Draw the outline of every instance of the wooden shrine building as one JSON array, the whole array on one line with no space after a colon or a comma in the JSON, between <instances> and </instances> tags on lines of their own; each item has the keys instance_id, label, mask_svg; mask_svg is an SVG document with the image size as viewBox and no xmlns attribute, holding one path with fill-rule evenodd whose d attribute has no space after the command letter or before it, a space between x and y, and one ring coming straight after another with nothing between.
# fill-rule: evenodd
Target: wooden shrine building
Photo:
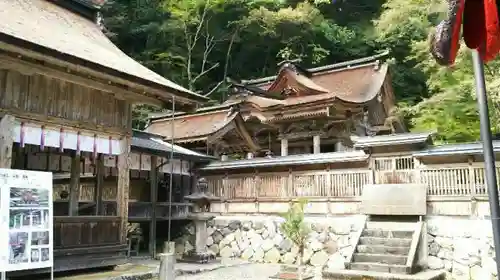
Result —
<instances>
[{"instance_id":1,"label":"wooden shrine building","mask_svg":"<svg viewBox=\"0 0 500 280\"><path fill-rule=\"evenodd\" d=\"M195 104L205 102L206 98L195 94L149 70L120 51L102 32L97 23L98 7L81 0L54 1L38 0L0 0L0 98L0 112L2 116L0 132L0 167L30 170L50 171L54 173L54 251L56 271L115 265L123 262L126 256L127 228L129 206L130 162L130 150L132 138L131 119L132 104L145 103L170 106L170 102L175 95L176 108L189 111Z\"/></svg>"},{"instance_id":2,"label":"wooden shrine building","mask_svg":"<svg viewBox=\"0 0 500 280\"><path fill-rule=\"evenodd\" d=\"M191 203L185 201L184 197L192 193L197 179L196 168L216 159L163 141L161 136L134 130L131 145L131 162L129 206L129 220L130 225L129 236L130 247L129 256L139 255L147 249L148 255L155 257L157 246L162 246L164 242L156 242L160 240L167 240L169 230L173 232L168 226L167 220L178 221L186 221L193 209ZM111 160L110 165L114 165Z\"/></svg>"},{"instance_id":3,"label":"wooden shrine building","mask_svg":"<svg viewBox=\"0 0 500 280\"><path fill-rule=\"evenodd\" d=\"M229 100L218 106L201 108L194 113L177 114L174 118L175 134L171 135L171 117L152 117L146 131L162 135L167 139L174 138L179 145L216 156L230 155L234 158L239 158L268 155L286 155L341 151L352 145L351 135L362 136L404 131L404 127L396 120L390 122L395 100L388 68L384 60L388 53L381 54L351 61L309 69L305 69L296 63L290 62L282 63L276 76L233 83Z\"/></svg>"}]
</instances>

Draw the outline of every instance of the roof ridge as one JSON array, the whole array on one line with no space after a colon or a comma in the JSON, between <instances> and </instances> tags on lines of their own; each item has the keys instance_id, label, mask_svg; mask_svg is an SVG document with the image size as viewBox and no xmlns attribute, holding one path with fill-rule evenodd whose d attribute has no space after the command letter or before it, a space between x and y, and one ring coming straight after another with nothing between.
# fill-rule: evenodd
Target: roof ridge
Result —
<instances>
[{"instance_id":1,"label":"roof ridge","mask_svg":"<svg viewBox=\"0 0 500 280\"><path fill-rule=\"evenodd\" d=\"M329 70L333 70L337 68L345 67L347 69L358 64L369 62L373 62L381 58L385 57L389 55L389 50L386 50L380 53L370 56L352 60L326 65L307 69L308 72L313 73ZM250 84L258 84L271 81L277 78L279 76L277 75L270 76L261 78L246 80L242 80L241 82L247 85ZM344 70L342 69L336 69L339 70Z\"/></svg>"},{"instance_id":2,"label":"roof ridge","mask_svg":"<svg viewBox=\"0 0 500 280\"><path fill-rule=\"evenodd\" d=\"M150 117L149 118L150 123L154 121L162 120L166 120L169 121L173 119L174 121L188 117L192 117L205 115L219 113L221 113L232 110L231 109L230 107L234 104L230 104L230 105L222 107L222 106L217 108L213 108L213 110L207 110L195 111L194 113L186 112L181 112L177 115L178 114L175 114L172 119L172 115L167 113L164 116Z\"/></svg>"}]
</instances>

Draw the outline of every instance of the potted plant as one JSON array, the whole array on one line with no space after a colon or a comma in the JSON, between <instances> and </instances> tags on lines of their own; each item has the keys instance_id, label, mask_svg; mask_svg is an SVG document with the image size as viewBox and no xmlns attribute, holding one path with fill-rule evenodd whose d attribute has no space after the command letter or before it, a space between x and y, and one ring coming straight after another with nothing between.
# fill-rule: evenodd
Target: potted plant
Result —
<instances>
[{"instance_id":1,"label":"potted plant","mask_svg":"<svg viewBox=\"0 0 500 280\"><path fill-rule=\"evenodd\" d=\"M284 222L280 225L280 229L284 236L293 242L298 248L298 264L296 272L281 272L272 278L285 279L297 279L301 280L305 279L309 279L313 277L313 275L304 275L302 268L302 262L304 255L305 248L310 229L306 224L304 220L304 208L308 202L306 199L299 199L299 201L294 203L287 212L282 215Z\"/></svg>"}]
</instances>

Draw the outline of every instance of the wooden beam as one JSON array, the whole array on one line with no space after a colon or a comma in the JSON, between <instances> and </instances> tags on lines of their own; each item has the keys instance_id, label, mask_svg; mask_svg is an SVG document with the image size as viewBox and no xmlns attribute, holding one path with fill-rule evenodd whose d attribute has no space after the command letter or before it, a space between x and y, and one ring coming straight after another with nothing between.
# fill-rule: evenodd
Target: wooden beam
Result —
<instances>
[{"instance_id":1,"label":"wooden beam","mask_svg":"<svg viewBox=\"0 0 500 280\"><path fill-rule=\"evenodd\" d=\"M161 107L164 104L159 100L152 97L148 97L132 91L128 91L116 86L99 82L94 79L87 78L66 72L61 71L37 64L21 61L23 60L17 60L5 54L0 54L0 64L3 68L16 70L26 75L33 75L35 74L47 76L83 86L105 92L114 96L115 98L123 100L129 100L136 103L142 102L143 103L147 102Z\"/></svg>"},{"instance_id":2,"label":"wooden beam","mask_svg":"<svg viewBox=\"0 0 500 280\"><path fill-rule=\"evenodd\" d=\"M326 136L326 133L324 131L318 130L314 130L312 131L290 132L291 133L282 134L278 136L278 139L281 139L286 138L290 140L299 139L310 139L310 138L315 136L316 135L320 135L318 136L322 137Z\"/></svg>"},{"instance_id":3,"label":"wooden beam","mask_svg":"<svg viewBox=\"0 0 500 280\"><path fill-rule=\"evenodd\" d=\"M68 205L69 209L68 210L69 216L78 216L78 206L80 190L80 184L81 162L81 155L74 150L71 155L71 166L69 190L69 201Z\"/></svg>"},{"instance_id":4,"label":"wooden beam","mask_svg":"<svg viewBox=\"0 0 500 280\"><path fill-rule=\"evenodd\" d=\"M0 168L6 168L10 169L12 165L12 149L14 140L14 130L15 118L10 115L4 115L0 121Z\"/></svg>"},{"instance_id":5,"label":"wooden beam","mask_svg":"<svg viewBox=\"0 0 500 280\"><path fill-rule=\"evenodd\" d=\"M237 133L239 134L239 136L243 138L252 152L256 152L260 150L261 149L260 147L252 138L245 127L243 119L239 116L238 116L235 121Z\"/></svg>"},{"instance_id":6,"label":"wooden beam","mask_svg":"<svg viewBox=\"0 0 500 280\"><path fill-rule=\"evenodd\" d=\"M127 138L125 145L125 152L118 156L118 164L117 168L118 173L117 192L117 212L121 220L121 224L120 239L122 243L126 243L127 235L128 211L129 190L130 176L129 172L130 168L129 156L130 152L130 138Z\"/></svg>"},{"instance_id":7,"label":"wooden beam","mask_svg":"<svg viewBox=\"0 0 500 280\"><path fill-rule=\"evenodd\" d=\"M134 90L136 94L141 94L146 98L160 99L154 95L161 96L162 99L168 99L175 93L154 87L144 85L113 75L104 73L99 70L95 70L82 65L75 65L70 62L64 61L29 50L20 48L0 41L1 53L11 58L21 57L25 60L29 60L34 64L40 65L43 64L50 65L52 69L58 69L58 71L63 72L71 71L81 76L86 76L92 80L99 80L103 83L111 83L123 87L128 91ZM178 96L175 100L181 105L193 103L189 97ZM200 104L204 101L199 101L198 104ZM142 103L146 102L143 99Z\"/></svg>"},{"instance_id":8,"label":"wooden beam","mask_svg":"<svg viewBox=\"0 0 500 280\"><path fill-rule=\"evenodd\" d=\"M234 129L235 129L235 125L233 121L231 121L231 122L221 129L213 134L207 137L207 141L210 143L215 143L221 138L229 132Z\"/></svg>"},{"instance_id":9,"label":"wooden beam","mask_svg":"<svg viewBox=\"0 0 500 280\"><path fill-rule=\"evenodd\" d=\"M97 159L96 160L95 168L96 168L96 178L95 186L94 201L96 202L95 213L97 215L104 215L103 206L103 190L105 169L104 162L104 156L103 154L99 154Z\"/></svg>"},{"instance_id":10,"label":"wooden beam","mask_svg":"<svg viewBox=\"0 0 500 280\"><path fill-rule=\"evenodd\" d=\"M150 179L150 195L152 210L152 218L150 223L149 240L149 252L154 259L156 256L156 241L157 219L156 212L158 196L158 171L157 167L158 163L158 159L157 156L151 156L151 160Z\"/></svg>"}]
</instances>

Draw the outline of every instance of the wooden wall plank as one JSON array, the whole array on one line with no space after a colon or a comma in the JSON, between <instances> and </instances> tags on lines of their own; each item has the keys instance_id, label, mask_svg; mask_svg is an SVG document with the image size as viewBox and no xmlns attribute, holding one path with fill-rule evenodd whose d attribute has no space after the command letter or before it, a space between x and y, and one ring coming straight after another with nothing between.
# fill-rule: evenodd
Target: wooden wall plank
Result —
<instances>
[{"instance_id":1,"label":"wooden wall plank","mask_svg":"<svg viewBox=\"0 0 500 280\"><path fill-rule=\"evenodd\" d=\"M55 118L74 122L79 127L94 130L96 126L122 134L129 133L131 129L131 107L128 101L116 98L110 93L37 74L31 75L26 75L16 71L1 69L0 74L0 109L10 112L14 116L34 119L41 121L46 119Z\"/></svg>"}]
</instances>

